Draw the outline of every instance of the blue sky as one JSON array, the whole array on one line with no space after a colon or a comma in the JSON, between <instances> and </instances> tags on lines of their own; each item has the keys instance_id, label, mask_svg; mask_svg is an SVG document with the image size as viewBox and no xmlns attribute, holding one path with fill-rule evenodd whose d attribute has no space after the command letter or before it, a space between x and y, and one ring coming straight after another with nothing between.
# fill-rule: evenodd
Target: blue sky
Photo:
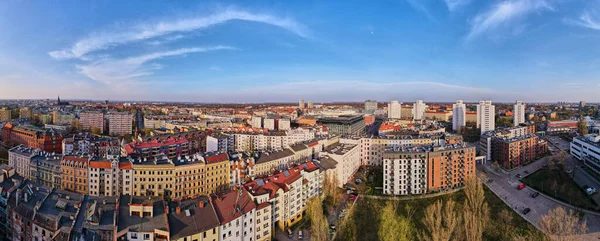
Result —
<instances>
[{"instance_id":1,"label":"blue sky","mask_svg":"<svg viewBox=\"0 0 600 241\"><path fill-rule=\"evenodd\" d=\"M159 1L0 1L0 98L54 98L58 95L67 99L151 100L217 102L261 102L294 101L301 98L316 101L361 101L365 99L412 101L419 99L432 102L441 101L491 99L495 101L600 101L600 0L408 0L386 1L205 1L201 3L193 1L169 2Z\"/></svg>"}]
</instances>

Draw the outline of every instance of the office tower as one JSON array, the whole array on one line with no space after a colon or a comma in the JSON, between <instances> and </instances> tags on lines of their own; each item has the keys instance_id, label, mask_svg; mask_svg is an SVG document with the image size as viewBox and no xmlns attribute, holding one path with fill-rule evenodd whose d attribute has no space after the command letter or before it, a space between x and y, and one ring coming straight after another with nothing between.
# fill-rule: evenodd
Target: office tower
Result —
<instances>
[{"instance_id":1,"label":"office tower","mask_svg":"<svg viewBox=\"0 0 600 241\"><path fill-rule=\"evenodd\" d=\"M480 101L480 102L477 106L477 127L481 129L481 133L483 134L485 132L490 131L495 129L495 106L493 105L491 100L486 100L488 101Z\"/></svg>"},{"instance_id":2,"label":"office tower","mask_svg":"<svg viewBox=\"0 0 600 241\"><path fill-rule=\"evenodd\" d=\"M390 101L388 105L388 119L400 119L401 117L401 103L400 103L397 101Z\"/></svg>"},{"instance_id":3,"label":"office tower","mask_svg":"<svg viewBox=\"0 0 600 241\"><path fill-rule=\"evenodd\" d=\"M466 106L463 101L464 100L457 100L455 104L453 104L452 123L453 121L453 130L456 131L460 128L465 126L466 120Z\"/></svg>"},{"instance_id":4,"label":"office tower","mask_svg":"<svg viewBox=\"0 0 600 241\"><path fill-rule=\"evenodd\" d=\"M525 104L521 101L516 101L515 105L514 106L513 120L514 126L518 126L520 124L525 122Z\"/></svg>"},{"instance_id":5,"label":"office tower","mask_svg":"<svg viewBox=\"0 0 600 241\"><path fill-rule=\"evenodd\" d=\"M375 112L373 111L377 110L377 101L375 100L366 100L364 104L364 108L365 112Z\"/></svg>"},{"instance_id":6,"label":"office tower","mask_svg":"<svg viewBox=\"0 0 600 241\"><path fill-rule=\"evenodd\" d=\"M303 109L305 105L304 100L305 99L300 99L299 102L299 108L302 109Z\"/></svg>"},{"instance_id":7,"label":"office tower","mask_svg":"<svg viewBox=\"0 0 600 241\"><path fill-rule=\"evenodd\" d=\"M425 119L425 113L427 106L423 101L424 100L417 100L417 102L413 104L413 119L416 120L421 120Z\"/></svg>"}]
</instances>

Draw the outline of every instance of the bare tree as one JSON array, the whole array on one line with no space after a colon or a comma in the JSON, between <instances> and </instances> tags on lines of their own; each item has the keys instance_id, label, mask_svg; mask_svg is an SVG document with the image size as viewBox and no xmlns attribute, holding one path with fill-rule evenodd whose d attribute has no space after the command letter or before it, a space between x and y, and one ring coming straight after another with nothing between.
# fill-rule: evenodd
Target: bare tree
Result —
<instances>
[{"instance_id":1,"label":"bare tree","mask_svg":"<svg viewBox=\"0 0 600 241\"><path fill-rule=\"evenodd\" d=\"M464 220L465 234L466 240L473 241L478 241L482 240L482 235L487 226L489 219L489 210L487 202L485 200L485 193L481 182L475 178L470 178L466 180L466 184L464 190L466 197L464 204L464 214L463 216Z\"/></svg>"},{"instance_id":2,"label":"bare tree","mask_svg":"<svg viewBox=\"0 0 600 241\"><path fill-rule=\"evenodd\" d=\"M323 209L321 199L316 197L312 197L314 198L309 199L307 203L307 209L306 213L308 217L311 222L310 232L311 236L311 240L320 241L325 241L329 240L328 226L328 222L326 218L323 214Z\"/></svg>"},{"instance_id":3,"label":"bare tree","mask_svg":"<svg viewBox=\"0 0 600 241\"><path fill-rule=\"evenodd\" d=\"M513 235L511 235L512 223L513 218L511 212L505 209L503 209L499 214L500 230L502 236L507 240Z\"/></svg>"},{"instance_id":4,"label":"bare tree","mask_svg":"<svg viewBox=\"0 0 600 241\"><path fill-rule=\"evenodd\" d=\"M456 227L460 222L460 217L455 210L456 206L454 200L449 200L443 205L441 200L438 200L437 202L427 207L422 222L427 229L427 232L422 232L419 239L426 241L447 241L451 240L455 231Z\"/></svg>"},{"instance_id":5,"label":"bare tree","mask_svg":"<svg viewBox=\"0 0 600 241\"><path fill-rule=\"evenodd\" d=\"M581 221L579 217L576 216L572 210L567 211L562 207L560 206L550 211L545 215L541 218L540 225L540 229L549 236L552 240L561 241L565 241L578 240L577 236L585 233L587 229L587 224L585 220Z\"/></svg>"},{"instance_id":6,"label":"bare tree","mask_svg":"<svg viewBox=\"0 0 600 241\"><path fill-rule=\"evenodd\" d=\"M413 240L413 227L410 221L406 217L400 216L396 213L396 205L393 201L388 201L385 207L381 210L379 230L378 232L379 240L384 241L408 241Z\"/></svg>"}]
</instances>

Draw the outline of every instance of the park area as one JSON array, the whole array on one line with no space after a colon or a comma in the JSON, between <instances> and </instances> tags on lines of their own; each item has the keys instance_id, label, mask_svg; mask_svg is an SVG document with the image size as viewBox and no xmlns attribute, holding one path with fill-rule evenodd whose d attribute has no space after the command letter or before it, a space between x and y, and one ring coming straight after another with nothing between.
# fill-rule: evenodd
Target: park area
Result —
<instances>
[{"instance_id":1,"label":"park area","mask_svg":"<svg viewBox=\"0 0 600 241\"><path fill-rule=\"evenodd\" d=\"M451 199L457 203L456 209L461 210L466 197L464 191L459 191L454 193L438 197L422 199L395 201L388 201L384 200L360 198L344 223L338 225L338 233L335 240L381 240L379 233L382 211L388 202L392 202L396 207L396 214L407 218L410 222L408 230L412 233L410 240L418 240L418 234L426 230L425 226L422 222L427 207L439 200L446 201ZM518 237L528 237L524 240L543 240L542 233L507 206L492 192L486 187L484 187L485 195L485 199L489 206L490 217L489 222L484 232L483 240L512 240Z\"/></svg>"},{"instance_id":2,"label":"park area","mask_svg":"<svg viewBox=\"0 0 600 241\"><path fill-rule=\"evenodd\" d=\"M551 169L545 168L537 171L522 179L521 181L528 186L540 192L574 206L590 210L597 210L597 205L585 192L581 187L577 185L569 175L561 169Z\"/></svg>"}]
</instances>

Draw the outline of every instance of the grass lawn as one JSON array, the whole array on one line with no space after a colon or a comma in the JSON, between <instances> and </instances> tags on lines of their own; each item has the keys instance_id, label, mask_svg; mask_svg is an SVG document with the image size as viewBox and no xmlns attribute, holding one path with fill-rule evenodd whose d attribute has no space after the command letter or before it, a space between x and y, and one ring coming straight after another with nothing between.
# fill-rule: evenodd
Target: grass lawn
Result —
<instances>
[{"instance_id":1,"label":"grass lawn","mask_svg":"<svg viewBox=\"0 0 600 241\"><path fill-rule=\"evenodd\" d=\"M517 214L500 199L488 189L484 186L486 199L490 209L490 220L484 235L484 240L511 240L516 235L525 235L530 234L536 237L541 237L542 233ZM355 207L353 212L344 225L338 225L338 233L335 240L379 240L378 231L380 222L379 218L380 212L386 204L385 200L359 199ZM452 199L457 202L457 207L461 209L465 199L464 191L461 191L447 195L433 198L403 201L396 201L398 215L406 216L412 210L414 213L410 219L416 233L420 233L425 228L421 221L424 215L426 207L440 199L443 200ZM509 224L511 232L502 232L502 224L498 214L503 210L508 210L512 217L512 219ZM417 240L416 236L412 239Z\"/></svg>"},{"instance_id":2,"label":"grass lawn","mask_svg":"<svg viewBox=\"0 0 600 241\"><path fill-rule=\"evenodd\" d=\"M595 210L597 205L564 171L557 169L541 169L522 179L522 182L531 187L537 190L562 201L578 207Z\"/></svg>"}]
</instances>

